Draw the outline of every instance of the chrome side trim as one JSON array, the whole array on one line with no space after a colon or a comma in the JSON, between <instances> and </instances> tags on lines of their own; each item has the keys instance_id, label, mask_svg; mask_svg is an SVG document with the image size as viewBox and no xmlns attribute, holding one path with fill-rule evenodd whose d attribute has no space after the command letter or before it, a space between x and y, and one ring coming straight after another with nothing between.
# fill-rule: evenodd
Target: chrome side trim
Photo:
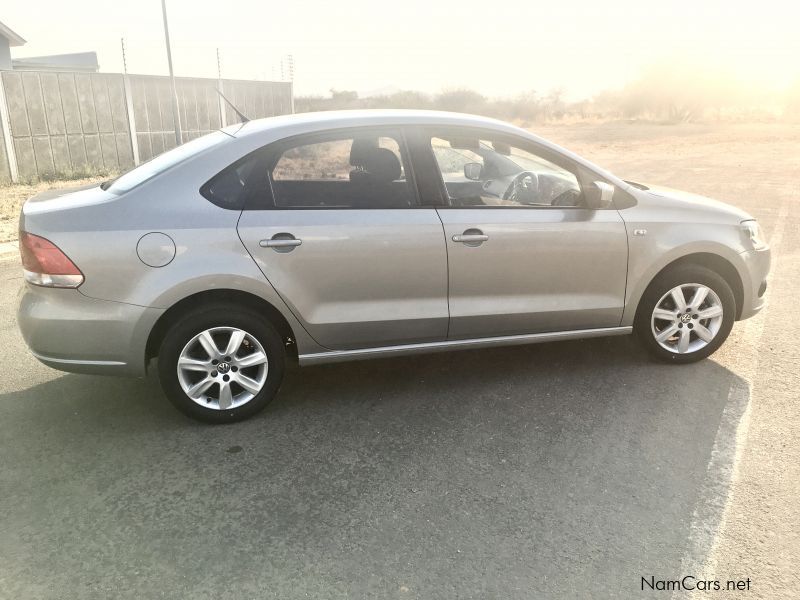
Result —
<instances>
[{"instance_id":1,"label":"chrome side trim","mask_svg":"<svg viewBox=\"0 0 800 600\"><path fill-rule=\"evenodd\" d=\"M626 326L541 333L473 339L457 340L349 350L342 350L319 353L303 354L299 356L299 362L301 366L344 361L397 356L409 354L437 352L444 351L473 349L497 346L521 345L563 340L588 338L631 334L633 327Z\"/></svg>"},{"instance_id":2,"label":"chrome side trim","mask_svg":"<svg viewBox=\"0 0 800 600\"><path fill-rule=\"evenodd\" d=\"M32 351L30 351L35 358L43 362L67 365L86 366L109 367L115 367L126 366L127 363L119 361L104 361L67 359L55 358L44 356Z\"/></svg>"}]
</instances>

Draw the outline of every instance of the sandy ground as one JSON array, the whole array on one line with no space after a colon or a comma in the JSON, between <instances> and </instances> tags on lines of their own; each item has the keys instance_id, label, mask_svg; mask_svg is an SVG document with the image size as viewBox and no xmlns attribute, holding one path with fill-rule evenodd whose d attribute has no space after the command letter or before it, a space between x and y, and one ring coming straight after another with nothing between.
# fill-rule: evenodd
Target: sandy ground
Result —
<instances>
[{"instance_id":1,"label":"sandy ground","mask_svg":"<svg viewBox=\"0 0 800 600\"><path fill-rule=\"evenodd\" d=\"M709 460L709 483L696 510L693 536L694 550L686 555L684 564L710 575L751 576L757 581L748 597L769 598L797 598L800 580L796 567L800 562L800 415L800 351L795 341L800 333L800 309L794 298L800 279L800 125L779 124L697 125L666 126L616 123L598 126L536 127L535 132L597 162L623 178L686 189L737 204L759 219L773 248L773 263L769 307L763 314L738 326L738 333L712 358L748 382L743 398L732 397L736 435L732 440L718 439L720 453L732 452L731 465L721 465Z\"/></svg>"},{"instance_id":2,"label":"sandy ground","mask_svg":"<svg viewBox=\"0 0 800 600\"><path fill-rule=\"evenodd\" d=\"M288 374L279 398L262 416L231 427L208 428L188 421L168 406L153 379L131 381L62 374L40 365L27 352L12 318L20 269L10 261L0 265L0 362L11 366L0 384L0 473L1 555L0 597L27 598L187 597L200 598L636 598L654 595L640 589L643 575L671 581L689 575L725 581L751 579L749 592L698 594L699 598L797 599L800 533L800 345L800 125L669 125L617 124L535 128L536 132L605 166L624 178L691 190L737 204L759 219L774 250L767 308L757 317L737 324L725 345L711 359L683 367L651 363L628 337L303 368Z\"/></svg>"}]
</instances>

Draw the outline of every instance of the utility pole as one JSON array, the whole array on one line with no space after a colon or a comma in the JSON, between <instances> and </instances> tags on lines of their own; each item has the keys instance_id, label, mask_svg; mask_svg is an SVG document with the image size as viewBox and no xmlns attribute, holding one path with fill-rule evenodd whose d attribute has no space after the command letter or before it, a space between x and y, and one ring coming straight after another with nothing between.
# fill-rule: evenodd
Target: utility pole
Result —
<instances>
[{"instance_id":1,"label":"utility pole","mask_svg":"<svg viewBox=\"0 0 800 600\"><path fill-rule=\"evenodd\" d=\"M288 54L281 57L281 77L283 81L288 81L290 86L290 110L291 114L295 114L294 93L293 87L295 69L294 64L294 58L292 54Z\"/></svg>"},{"instance_id":2,"label":"utility pole","mask_svg":"<svg viewBox=\"0 0 800 600\"><path fill-rule=\"evenodd\" d=\"M294 58L292 54L286 54L281 57L281 77L283 81L294 81Z\"/></svg>"},{"instance_id":3,"label":"utility pole","mask_svg":"<svg viewBox=\"0 0 800 600\"><path fill-rule=\"evenodd\" d=\"M173 69L171 53L171 48L169 36L166 4L166 0L162 0L162 9L167 56L173 100L173 111L175 131L176 144L181 145L183 141L181 128L179 107L176 84Z\"/></svg>"},{"instance_id":4,"label":"utility pole","mask_svg":"<svg viewBox=\"0 0 800 600\"><path fill-rule=\"evenodd\" d=\"M125 40L122 36L121 41L122 58L123 64L123 70L124 74L127 74L127 66L126 55Z\"/></svg>"}]
</instances>

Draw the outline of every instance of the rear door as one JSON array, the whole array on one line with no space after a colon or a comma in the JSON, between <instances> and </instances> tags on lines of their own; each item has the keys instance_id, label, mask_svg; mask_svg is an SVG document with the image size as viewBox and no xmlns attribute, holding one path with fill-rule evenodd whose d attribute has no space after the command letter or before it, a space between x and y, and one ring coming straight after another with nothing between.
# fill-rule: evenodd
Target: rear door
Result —
<instances>
[{"instance_id":1,"label":"rear door","mask_svg":"<svg viewBox=\"0 0 800 600\"><path fill-rule=\"evenodd\" d=\"M627 266L627 236L623 222L616 209L594 210L586 207L582 193L583 180L577 165L522 138L502 136L490 131L466 129L425 130L424 140L439 172L447 205L438 209L445 231L449 262L449 338L458 339L619 326L623 309Z\"/></svg>"},{"instance_id":2,"label":"rear door","mask_svg":"<svg viewBox=\"0 0 800 600\"><path fill-rule=\"evenodd\" d=\"M320 345L333 349L348 349L446 340L448 320L447 293L447 260L442 226L435 209L420 204L401 130L386 128L361 128L303 136L283 141L267 149L264 167L268 170L270 192L242 212L238 227L240 238L263 272L310 334Z\"/></svg>"}]
</instances>

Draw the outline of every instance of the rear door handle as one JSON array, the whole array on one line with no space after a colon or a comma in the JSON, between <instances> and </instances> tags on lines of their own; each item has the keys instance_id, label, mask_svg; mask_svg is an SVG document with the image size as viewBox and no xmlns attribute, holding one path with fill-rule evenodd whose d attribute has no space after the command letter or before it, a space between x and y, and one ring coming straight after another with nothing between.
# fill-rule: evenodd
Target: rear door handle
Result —
<instances>
[{"instance_id":1,"label":"rear door handle","mask_svg":"<svg viewBox=\"0 0 800 600\"><path fill-rule=\"evenodd\" d=\"M458 243L462 243L469 246L477 246L488 240L489 236L483 233L480 229L474 228L469 228L461 234L452 235L452 240Z\"/></svg>"},{"instance_id":2,"label":"rear door handle","mask_svg":"<svg viewBox=\"0 0 800 600\"><path fill-rule=\"evenodd\" d=\"M463 234L461 235L453 235L452 238L453 242L466 243L483 242L488 240L490 236L483 234Z\"/></svg>"},{"instance_id":3,"label":"rear door handle","mask_svg":"<svg viewBox=\"0 0 800 600\"><path fill-rule=\"evenodd\" d=\"M259 245L262 247L277 248L294 247L302 245L302 240L298 239L270 239L268 240L261 240Z\"/></svg>"},{"instance_id":4,"label":"rear door handle","mask_svg":"<svg viewBox=\"0 0 800 600\"><path fill-rule=\"evenodd\" d=\"M290 252L296 247L302 245L302 240L295 238L292 234L286 233L279 233L274 235L271 239L266 239L260 240L259 245L260 247L271 248L277 252Z\"/></svg>"}]
</instances>

